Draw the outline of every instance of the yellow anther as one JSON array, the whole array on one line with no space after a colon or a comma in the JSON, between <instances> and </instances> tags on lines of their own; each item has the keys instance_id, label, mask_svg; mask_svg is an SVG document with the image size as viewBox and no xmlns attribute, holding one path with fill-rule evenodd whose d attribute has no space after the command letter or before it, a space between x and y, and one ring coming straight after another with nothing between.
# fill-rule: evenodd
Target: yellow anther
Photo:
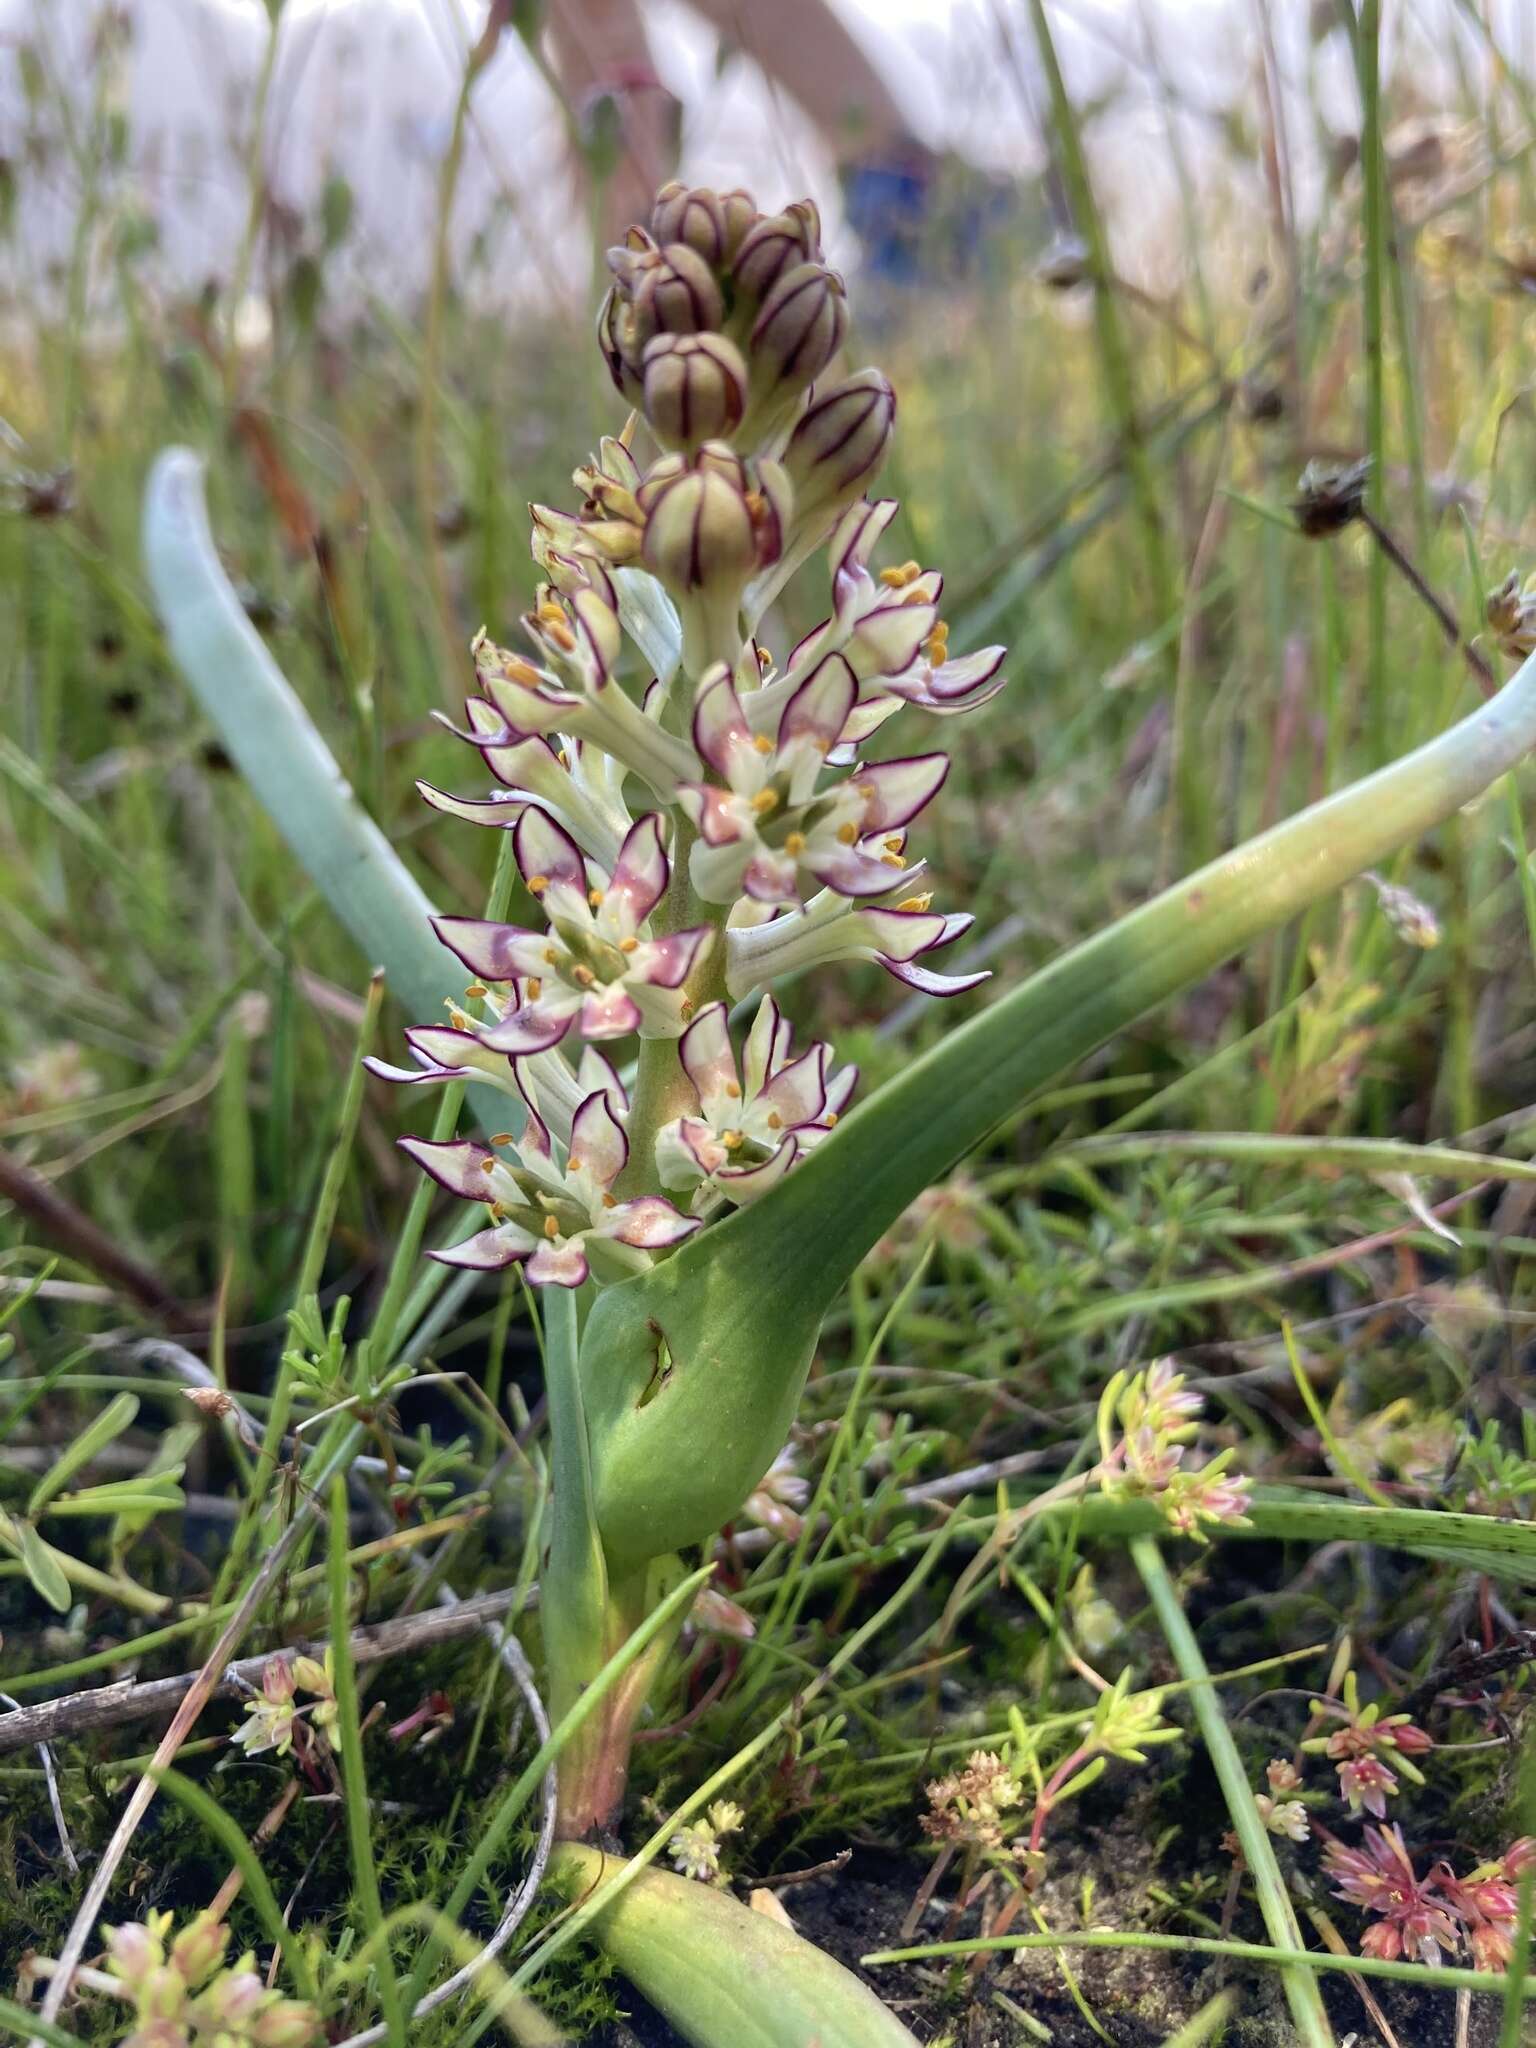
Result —
<instances>
[{"instance_id":1,"label":"yellow anther","mask_svg":"<svg viewBox=\"0 0 1536 2048\"><path fill-rule=\"evenodd\" d=\"M567 1160L567 1173L573 1173L580 1170L582 1163L580 1157L572 1153Z\"/></svg>"},{"instance_id":2,"label":"yellow anther","mask_svg":"<svg viewBox=\"0 0 1536 2048\"><path fill-rule=\"evenodd\" d=\"M906 867L906 862L903 854L892 852L884 852L879 857L881 863L890 866L898 871Z\"/></svg>"},{"instance_id":3,"label":"yellow anther","mask_svg":"<svg viewBox=\"0 0 1536 2048\"><path fill-rule=\"evenodd\" d=\"M560 957L558 950L552 946L546 946L542 956L546 964L552 966L558 966Z\"/></svg>"},{"instance_id":4,"label":"yellow anther","mask_svg":"<svg viewBox=\"0 0 1536 2048\"><path fill-rule=\"evenodd\" d=\"M846 846L852 846L857 840L859 836L858 826L851 822L847 822L837 828L836 837L840 843Z\"/></svg>"},{"instance_id":5,"label":"yellow anther","mask_svg":"<svg viewBox=\"0 0 1536 2048\"><path fill-rule=\"evenodd\" d=\"M782 1128L783 1118L777 1111L771 1111L768 1115L766 1121L769 1128L775 1130Z\"/></svg>"},{"instance_id":6,"label":"yellow anther","mask_svg":"<svg viewBox=\"0 0 1536 2048\"><path fill-rule=\"evenodd\" d=\"M894 854L900 854L904 851L905 840L903 834L897 833L886 837L883 843L887 851Z\"/></svg>"},{"instance_id":7,"label":"yellow anther","mask_svg":"<svg viewBox=\"0 0 1536 2048\"><path fill-rule=\"evenodd\" d=\"M554 1215L547 1215L544 1221L543 1232L546 1238L553 1240L559 1237L560 1233L558 1223Z\"/></svg>"},{"instance_id":8,"label":"yellow anther","mask_svg":"<svg viewBox=\"0 0 1536 2048\"><path fill-rule=\"evenodd\" d=\"M625 955L633 954L637 949L639 943L636 937L628 936L618 942L618 950Z\"/></svg>"},{"instance_id":9,"label":"yellow anther","mask_svg":"<svg viewBox=\"0 0 1536 2048\"><path fill-rule=\"evenodd\" d=\"M509 1145L515 1143L515 1135L509 1132L500 1132L491 1135L490 1144L497 1146Z\"/></svg>"},{"instance_id":10,"label":"yellow anther","mask_svg":"<svg viewBox=\"0 0 1536 2048\"><path fill-rule=\"evenodd\" d=\"M773 742L766 733L754 736L752 743L754 750L761 755L766 756L771 754L774 750Z\"/></svg>"},{"instance_id":11,"label":"yellow anther","mask_svg":"<svg viewBox=\"0 0 1536 2048\"><path fill-rule=\"evenodd\" d=\"M612 1209L618 1206L617 1198L610 1193L605 1192L601 1198L602 1206L606 1209Z\"/></svg>"},{"instance_id":12,"label":"yellow anther","mask_svg":"<svg viewBox=\"0 0 1536 2048\"><path fill-rule=\"evenodd\" d=\"M550 884L550 877L541 873L537 873L526 878L525 886L530 894L537 897L546 891Z\"/></svg>"},{"instance_id":13,"label":"yellow anther","mask_svg":"<svg viewBox=\"0 0 1536 2048\"><path fill-rule=\"evenodd\" d=\"M545 627L546 637L565 652L572 651L576 645L575 636L565 624L562 622L557 624L551 623Z\"/></svg>"},{"instance_id":14,"label":"yellow anther","mask_svg":"<svg viewBox=\"0 0 1536 2048\"><path fill-rule=\"evenodd\" d=\"M941 623L934 628L925 643L924 652L931 665L941 666L947 658L948 648L948 628Z\"/></svg>"},{"instance_id":15,"label":"yellow anther","mask_svg":"<svg viewBox=\"0 0 1536 2048\"><path fill-rule=\"evenodd\" d=\"M475 1022L456 1002L449 998L445 1003L451 1022L459 1029L472 1030Z\"/></svg>"},{"instance_id":16,"label":"yellow anther","mask_svg":"<svg viewBox=\"0 0 1536 2048\"><path fill-rule=\"evenodd\" d=\"M557 757L562 768L569 770L570 762L568 751L562 746L558 751Z\"/></svg>"},{"instance_id":17,"label":"yellow anther","mask_svg":"<svg viewBox=\"0 0 1536 2048\"><path fill-rule=\"evenodd\" d=\"M582 964L577 963L572 969L572 977L578 985L584 988L589 988L593 986L596 978L591 969Z\"/></svg>"},{"instance_id":18,"label":"yellow anther","mask_svg":"<svg viewBox=\"0 0 1536 2048\"><path fill-rule=\"evenodd\" d=\"M793 831L786 835L784 843L784 848L791 858L799 858L805 850L807 842L804 834L798 831Z\"/></svg>"},{"instance_id":19,"label":"yellow anther","mask_svg":"<svg viewBox=\"0 0 1536 2048\"><path fill-rule=\"evenodd\" d=\"M531 664L519 657L512 656L506 659L503 670L504 678L525 688L535 689L539 687L542 680L538 672Z\"/></svg>"},{"instance_id":20,"label":"yellow anther","mask_svg":"<svg viewBox=\"0 0 1536 2048\"><path fill-rule=\"evenodd\" d=\"M756 650L757 662L761 673L765 674L772 668L772 657L767 649L759 646Z\"/></svg>"},{"instance_id":21,"label":"yellow anther","mask_svg":"<svg viewBox=\"0 0 1536 2048\"><path fill-rule=\"evenodd\" d=\"M779 803L778 793L774 789L766 788L757 793L751 800L751 809L760 816L766 816L776 809Z\"/></svg>"},{"instance_id":22,"label":"yellow anther","mask_svg":"<svg viewBox=\"0 0 1536 2048\"><path fill-rule=\"evenodd\" d=\"M478 1165L481 1172L487 1174L494 1169L497 1163L494 1157L487 1155L479 1160Z\"/></svg>"},{"instance_id":23,"label":"yellow anther","mask_svg":"<svg viewBox=\"0 0 1536 2048\"><path fill-rule=\"evenodd\" d=\"M880 572L880 580L886 587L896 589L904 588L920 577L922 573L921 565L917 561L909 560L900 565L886 568Z\"/></svg>"},{"instance_id":24,"label":"yellow anther","mask_svg":"<svg viewBox=\"0 0 1536 2048\"><path fill-rule=\"evenodd\" d=\"M729 1152L739 1148L744 1141L742 1132L738 1130L727 1130L721 1134L721 1142Z\"/></svg>"},{"instance_id":25,"label":"yellow anther","mask_svg":"<svg viewBox=\"0 0 1536 2048\"><path fill-rule=\"evenodd\" d=\"M839 1113L835 1111L827 1112L823 1120L826 1128L830 1129L838 1123L839 1119Z\"/></svg>"},{"instance_id":26,"label":"yellow anther","mask_svg":"<svg viewBox=\"0 0 1536 2048\"><path fill-rule=\"evenodd\" d=\"M542 980L536 976L527 980L525 984L525 991L526 999L531 1002L536 1002L540 999L542 992Z\"/></svg>"},{"instance_id":27,"label":"yellow anther","mask_svg":"<svg viewBox=\"0 0 1536 2048\"><path fill-rule=\"evenodd\" d=\"M600 888L593 887L588 890L588 901L591 907L596 908L600 907L604 899L604 893Z\"/></svg>"},{"instance_id":28,"label":"yellow anther","mask_svg":"<svg viewBox=\"0 0 1536 2048\"><path fill-rule=\"evenodd\" d=\"M503 1205L498 1201L491 1201L486 1204L487 1211L493 1223L498 1223L505 1217L506 1211Z\"/></svg>"},{"instance_id":29,"label":"yellow anther","mask_svg":"<svg viewBox=\"0 0 1536 2048\"><path fill-rule=\"evenodd\" d=\"M734 1080L730 1080L725 1083L723 1092L732 1099L738 1099L742 1093L739 1083Z\"/></svg>"},{"instance_id":30,"label":"yellow anther","mask_svg":"<svg viewBox=\"0 0 1536 2048\"><path fill-rule=\"evenodd\" d=\"M898 910L905 912L926 912L930 907L932 900L931 892L912 896L903 900L896 906Z\"/></svg>"},{"instance_id":31,"label":"yellow anther","mask_svg":"<svg viewBox=\"0 0 1536 2048\"><path fill-rule=\"evenodd\" d=\"M559 604L552 600L546 600L537 607L536 617L542 623L549 625L563 625L565 621L565 612Z\"/></svg>"},{"instance_id":32,"label":"yellow anther","mask_svg":"<svg viewBox=\"0 0 1536 2048\"><path fill-rule=\"evenodd\" d=\"M479 1000L485 998L487 991L486 987L477 981L467 986L464 992L466 1000Z\"/></svg>"}]
</instances>

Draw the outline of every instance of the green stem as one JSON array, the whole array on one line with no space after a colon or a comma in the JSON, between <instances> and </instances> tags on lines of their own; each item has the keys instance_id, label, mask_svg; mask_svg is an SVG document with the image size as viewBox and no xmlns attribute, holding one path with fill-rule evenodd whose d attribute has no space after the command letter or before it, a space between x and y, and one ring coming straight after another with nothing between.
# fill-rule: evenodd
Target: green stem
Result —
<instances>
[{"instance_id":1,"label":"green stem","mask_svg":"<svg viewBox=\"0 0 1536 2048\"><path fill-rule=\"evenodd\" d=\"M1266 1830L1233 1737L1221 1709L1214 1684L1154 1539L1134 1538L1129 1547L1181 1677L1191 1683L1194 1714L1223 1793L1271 1942L1279 1949L1299 1952L1303 1947L1300 1930ZM1286 1995L1302 2048L1332 2048L1334 2038L1314 1976L1290 1966L1283 1971Z\"/></svg>"},{"instance_id":2,"label":"green stem","mask_svg":"<svg viewBox=\"0 0 1536 2048\"><path fill-rule=\"evenodd\" d=\"M1361 0L1357 34L1357 57L1362 113L1361 153L1364 252L1362 330L1366 383L1365 441L1371 464L1367 485L1367 509L1378 526L1385 523L1385 386L1383 288L1388 255L1388 220L1380 102L1380 0ZM1367 714L1372 758L1379 762L1389 753L1392 705L1388 687L1386 631L1387 562L1380 550L1372 550L1368 566Z\"/></svg>"}]
</instances>

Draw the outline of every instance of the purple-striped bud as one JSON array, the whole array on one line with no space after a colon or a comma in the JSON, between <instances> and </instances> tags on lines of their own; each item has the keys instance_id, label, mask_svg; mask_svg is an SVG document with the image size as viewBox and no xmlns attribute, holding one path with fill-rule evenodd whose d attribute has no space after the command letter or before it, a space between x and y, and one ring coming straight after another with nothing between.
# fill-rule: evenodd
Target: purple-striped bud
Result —
<instances>
[{"instance_id":1,"label":"purple-striped bud","mask_svg":"<svg viewBox=\"0 0 1536 2048\"><path fill-rule=\"evenodd\" d=\"M757 214L752 197L739 189L723 194L708 188L690 188L675 180L661 189L653 206L650 228L658 244L684 244L698 253L712 269L727 267Z\"/></svg>"},{"instance_id":2,"label":"purple-striped bud","mask_svg":"<svg viewBox=\"0 0 1536 2048\"><path fill-rule=\"evenodd\" d=\"M887 378L878 369L866 368L817 396L798 422L784 452L783 463L794 491L797 536L804 535L814 525L825 525L865 491L883 463L893 431L896 396Z\"/></svg>"},{"instance_id":3,"label":"purple-striped bud","mask_svg":"<svg viewBox=\"0 0 1536 2048\"><path fill-rule=\"evenodd\" d=\"M735 256L731 274L738 302L753 308L761 304L784 273L804 263L821 261L821 223L814 202L802 199L775 215L761 217L748 229Z\"/></svg>"},{"instance_id":4,"label":"purple-striped bud","mask_svg":"<svg viewBox=\"0 0 1536 2048\"><path fill-rule=\"evenodd\" d=\"M631 303L633 323L632 346L641 347L657 333L689 334L718 328L724 313L721 290L704 259L693 249L679 243L639 254L632 267Z\"/></svg>"},{"instance_id":5,"label":"purple-striped bud","mask_svg":"<svg viewBox=\"0 0 1536 2048\"><path fill-rule=\"evenodd\" d=\"M647 343L643 360L643 400L645 415L662 446L691 452L707 441L728 439L742 420L747 398L747 368L736 346L719 334L707 333L690 335L660 334Z\"/></svg>"},{"instance_id":6,"label":"purple-striped bud","mask_svg":"<svg viewBox=\"0 0 1536 2048\"><path fill-rule=\"evenodd\" d=\"M677 596L690 595L711 586L741 588L759 565L759 542L744 464L724 443L706 443L691 462L675 456L653 464L638 495L646 517L643 558L647 567Z\"/></svg>"},{"instance_id":7,"label":"purple-striped bud","mask_svg":"<svg viewBox=\"0 0 1536 2048\"><path fill-rule=\"evenodd\" d=\"M766 399L803 391L820 375L843 342L848 320L845 289L841 277L821 264L805 263L784 272L770 290L753 325L748 346L755 399Z\"/></svg>"}]
</instances>

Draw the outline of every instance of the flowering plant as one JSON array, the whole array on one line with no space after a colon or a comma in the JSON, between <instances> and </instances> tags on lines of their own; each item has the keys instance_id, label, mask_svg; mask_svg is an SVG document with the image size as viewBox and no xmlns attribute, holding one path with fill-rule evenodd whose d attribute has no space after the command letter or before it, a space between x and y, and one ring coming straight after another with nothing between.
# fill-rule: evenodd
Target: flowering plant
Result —
<instances>
[{"instance_id":1,"label":"flowering plant","mask_svg":"<svg viewBox=\"0 0 1536 2048\"><path fill-rule=\"evenodd\" d=\"M679 1582L676 1552L709 1542L763 1482L787 1438L823 1318L854 1267L910 1207L1030 1095L1149 1009L1474 798L1536 743L1536 656L1497 697L1423 749L1204 867L977 1012L848 1114L855 1077L820 1043L797 1052L772 993L790 977L843 960L873 961L924 994L956 995L984 977L931 964L969 926L966 912L940 908L907 834L945 779L939 750L876 758L871 746L903 708L939 719L979 708L1000 686L1001 649L951 655L936 571L877 558L897 507L869 493L894 430L895 396L878 369L837 374L847 308L808 201L762 216L747 196L670 188L615 252L598 341L633 419L578 471L576 509L535 507L533 544L542 580L522 623L527 653L475 641L475 688L459 731L493 781L489 794L422 793L438 811L510 834L528 921L438 917L344 782L221 573L190 455L168 450L150 480L145 551L171 648L239 765L360 944L421 1016L394 1079L428 1087L463 1080L486 1139L409 1140L415 1159L455 1195L484 1208L485 1226L438 1256L484 1269L518 1266L541 1297L554 1489L540 1608L553 1709L561 1718ZM906 2040L890 2013L830 1961L710 1887L655 1872L610 1873L593 1847L618 1816L634 1724L682 1619L663 1620L560 1755L561 1868L605 1892L597 1930L624 1968L693 2039L727 2038L738 2014L703 1953L773 1952L780 2005L824 2039ZM1176 1386L1148 1380L1105 1403L1107 1485L1157 1498L1177 1531L1242 1517L1248 1493L1220 1461L1186 1472L1187 1417ZM792 646L777 630L777 599L799 571L825 579L825 618Z\"/></svg>"}]
</instances>

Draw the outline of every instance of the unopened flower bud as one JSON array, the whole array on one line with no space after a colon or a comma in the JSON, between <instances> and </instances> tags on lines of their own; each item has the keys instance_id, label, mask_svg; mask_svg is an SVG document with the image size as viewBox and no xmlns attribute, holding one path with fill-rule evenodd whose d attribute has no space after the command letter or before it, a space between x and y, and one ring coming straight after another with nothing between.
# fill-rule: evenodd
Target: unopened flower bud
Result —
<instances>
[{"instance_id":1,"label":"unopened flower bud","mask_svg":"<svg viewBox=\"0 0 1536 2048\"><path fill-rule=\"evenodd\" d=\"M1371 465L1368 457L1345 465L1316 461L1309 462L1301 477L1292 509L1302 534L1309 538L1325 538L1343 529L1360 517L1364 509L1366 484Z\"/></svg>"},{"instance_id":2,"label":"unopened flower bud","mask_svg":"<svg viewBox=\"0 0 1536 2048\"><path fill-rule=\"evenodd\" d=\"M757 540L741 465L733 458L735 473L717 458L717 451L730 455L721 443L709 443L700 452L700 460L665 478L654 492L649 477L640 497L647 516L642 559L675 596L692 594L711 584L743 584L757 565Z\"/></svg>"},{"instance_id":3,"label":"unopened flower bud","mask_svg":"<svg viewBox=\"0 0 1536 2048\"><path fill-rule=\"evenodd\" d=\"M689 334L718 328L724 312L721 291L704 259L692 248L677 242L637 259L631 300L635 343L643 350L644 343L657 333Z\"/></svg>"},{"instance_id":4,"label":"unopened flower bud","mask_svg":"<svg viewBox=\"0 0 1536 2048\"><path fill-rule=\"evenodd\" d=\"M170 1964L190 1988L197 1988L221 1963L230 1938L230 1928L204 1911L176 1936L170 1952Z\"/></svg>"},{"instance_id":5,"label":"unopened flower bud","mask_svg":"<svg viewBox=\"0 0 1536 2048\"><path fill-rule=\"evenodd\" d=\"M883 463L893 431L896 395L883 373L873 368L863 370L818 395L798 422L784 452L783 464L794 492L796 536L799 540L814 529L822 530L866 489Z\"/></svg>"},{"instance_id":6,"label":"unopened flower bud","mask_svg":"<svg viewBox=\"0 0 1536 2048\"><path fill-rule=\"evenodd\" d=\"M238 1968L223 1973L201 1994L197 2002L197 2016L231 2031L245 2028L263 2005L265 1992L261 1977L252 1968Z\"/></svg>"},{"instance_id":7,"label":"unopened flower bud","mask_svg":"<svg viewBox=\"0 0 1536 2048\"><path fill-rule=\"evenodd\" d=\"M311 2007L296 2000L279 1999L257 2015L248 2027L248 2037L254 2048L307 2048L321 2036L317 2016Z\"/></svg>"},{"instance_id":8,"label":"unopened flower bud","mask_svg":"<svg viewBox=\"0 0 1536 2048\"><path fill-rule=\"evenodd\" d=\"M162 1965L164 1957L163 1945L151 1929L139 1922L128 1922L106 1931L109 1965L112 1974L130 1990L136 1991L152 1971Z\"/></svg>"},{"instance_id":9,"label":"unopened flower bud","mask_svg":"<svg viewBox=\"0 0 1536 2048\"><path fill-rule=\"evenodd\" d=\"M658 244L682 243L695 251L714 269L729 263L747 230L757 216L750 194L737 190L722 195L708 188L690 188L676 180L661 188L653 207L650 225Z\"/></svg>"},{"instance_id":10,"label":"unopened flower bud","mask_svg":"<svg viewBox=\"0 0 1536 2048\"><path fill-rule=\"evenodd\" d=\"M691 452L707 440L728 439L740 422L746 407L747 368L734 344L716 333L685 335L659 334L645 346L643 383L645 416L665 447Z\"/></svg>"},{"instance_id":11,"label":"unopened flower bud","mask_svg":"<svg viewBox=\"0 0 1536 2048\"><path fill-rule=\"evenodd\" d=\"M761 304L783 273L804 263L821 260L819 213L811 200L801 200L775 215L761 217L748 229L735 256L732 273L737 299L752 308Z\"/></svg>"},{"instance_id":12,"label":"unopened flower bud","mask_svg":"<svg viewBox=\"0 0 1536 2048\"><path fill-rule=\"evenodd\" d=\"M846 294L840 276L821 265L809 263L784 271L767 295L751 331L748 350L755 401L799 394L820 375L841 345L847 328Z\"/></svg>"},{"instance_id":13,"label":"unopened flower bud","mask_svg":"<svg viewBox=\"0 0 1536 2048\"><path fill-rule=\"evenodd\" d=\"M598 311L597 330L599 346L613 382L620 393L630 404L639 406L643 393L637 355L632 343L633 316L631 308L615 285L606 294Z\"/></svg>"}]
</instances>

